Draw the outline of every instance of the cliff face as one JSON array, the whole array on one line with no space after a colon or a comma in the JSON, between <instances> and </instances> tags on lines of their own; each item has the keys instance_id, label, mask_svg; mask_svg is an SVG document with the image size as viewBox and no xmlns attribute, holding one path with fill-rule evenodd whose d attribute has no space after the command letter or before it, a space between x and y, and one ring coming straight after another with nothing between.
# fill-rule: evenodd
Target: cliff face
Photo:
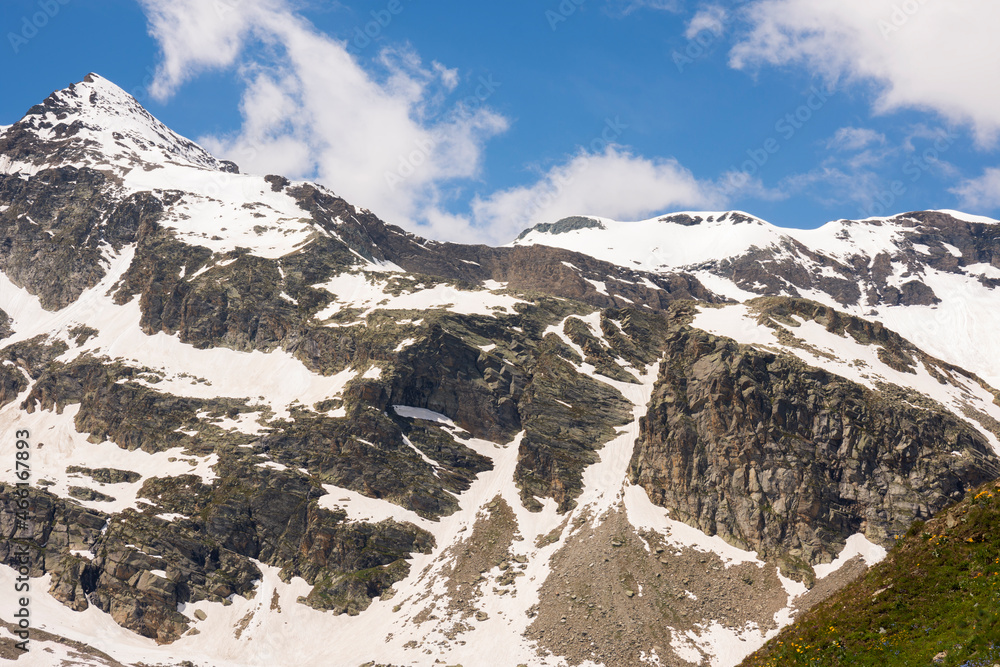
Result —
<instances>
[{"instance_id":1,"label":"cliff face","mask_svg":"<svg viewBox=\"0 0 1000 667\"><path fill-rule=\"evenodd\" d=\"M891 394L871 390L790 357L762 351L679 324L670 332L654 395L630 464L630 479L645 489L654 503L671 510L671 516L734 544L782 562L788 570L808 574L810 564L828 562L842 550L846 538L861 531L872 541L887 546L915 520L925 519L975 486L997 476L997 458L983 434L941 406L917 407Z\"/></svg>"}]
</instances>

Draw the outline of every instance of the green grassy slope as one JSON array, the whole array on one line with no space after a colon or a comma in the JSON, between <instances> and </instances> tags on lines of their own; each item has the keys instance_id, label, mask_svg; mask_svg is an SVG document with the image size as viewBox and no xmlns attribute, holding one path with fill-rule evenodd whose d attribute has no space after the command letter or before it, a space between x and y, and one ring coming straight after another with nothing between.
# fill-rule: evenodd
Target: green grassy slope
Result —
<instances>
[{"instance_id":1,"label":"green grassy slope","mask_svg":"<svg viewBox=\"0 0 1000 667\"><path fill-rule=\"evenodd\" d=\"M742 663L742 667L828 666L877 667L932 665L971 667L992 667L1000 662L1000 482L992 482L969 494L964 501L946 509L927 522L917 522L890 552L886 560L809 612Z\"/></svg>"}]
</instances>

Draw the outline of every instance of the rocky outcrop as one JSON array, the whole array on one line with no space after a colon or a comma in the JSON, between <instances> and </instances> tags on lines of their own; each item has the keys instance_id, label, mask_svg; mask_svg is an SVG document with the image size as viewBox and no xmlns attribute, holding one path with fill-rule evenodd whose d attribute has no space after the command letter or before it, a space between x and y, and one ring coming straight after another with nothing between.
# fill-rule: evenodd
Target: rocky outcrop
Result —
<instances>
[{"instance_id":1,"label":"rocky outcrop","mask_svg":"<svg viewBox=\"0 0 1000 667\"><path fill-rule=\"evenodd\" d=\"M581 229L588 229L592 228L601 229L605 229L604 225L597 219L581 216L571 216L559 220L554 223L542 223L523 231L517 238L519 240L523 238L533 231L537 231L541 233L561 234Z\"/></svg>"},{"instance_id":2,"label":"rocky outcrop","mask_svg":"<svg viewBox=\"0 0 1000 667\"><path fill-rule=\"evenodd\" d=\"M368 211L359 211L342 199L312 186L303 185L292 191L301 205L321 224L335 228L338 235L358 254L369 259L392 262L408 272L452 280L475 282L490 280L506 283L512 289L527 292L540 292L558 297L578 300L597 308L646 307L662 309L676 299L696 299L716 302L721 300L691 275L682 273L664 275L635 271L604 262L584 254L543 246L490 247L483 245L467 245L429 241L385 223Z\"/></svg>"},{"instance_id":3,"label":"rocky outcrop","mask_svg":"<svg viewBox=\"0 0 1000 667\"><path fill-rule=\"evenodd\" d=\"M70 466L66 468L66 473L78 473L90 477L95 481L102 484L134 483L140 480L142 476L135 472L111 468L90 469L78 466Z\"/></svg>"},{"instance_id":4,"label":"rocky outcrop","mask_svg":"<svg viewBox=\"0 0 1000 667\"><path fill-rule=\"evenodd\" d=\"M134 242L141 226L158 217L162 210L161 201L149 193L138 193L119 201L113 193L113 184L106 174L89 168L57 167L44 170L24 181L18 174L8 175L0 174L0 203L9 207L0 215L0 268L13 282L39 297L42 307L51 310L60 309L75 301L84 290L97 284L106 273L101 246L119 250L126 244Z\"/></svg>"},{"instance_id":5,"label":"rocky outcrop","mask_svg":"<svg viewBox=\"0 0 1000 667\"><path fill-rule=\"evenodd\" d=\"M653 502L670 509L673 517L782 563L789 571L807 572L807 564L829 561L840 551L847 537L860 531L876 543L888 545L916 519L924 518L998 473L998 459L980 433L939 406L917 407L804 364L794 358L753 349L679 324L673 327L649 412L641 423L642 433L630 463L630 479L645 488Z\"/></svg>"},{"instance_id":6,"label":"rocky outcrop","mask_svg":"<svg viewBox=\"0 0 1000 667\"><path fill-rule=\"evenodd\" d=\"M567 512L576 505L575 499L582 490L582 473L587 466L597 461L597 452L615 436L615 427L623 425L631 419L631 406L618 391L601 382L574 371L573 367L554 350L544 350L537 360L520 409L525 430L521 442L515 478L521 491L522 500L528 509L539 510L543 507L537 498L551 498L556 501L560 512Z\"/></svg>"},{"instance_id":7,"label":"rocky outcrop","mask_svg":"<svg viewBox=\"0 0 1000 667\"><path fill-rule=\"evenodd\" d=\"M8 337L13 333L12 324L12 318L4 311L0 308L0 340Z\"/></svg>"},{"instance_id":8,"label":"rocky outcrop","mask_svg":"<svg viewBox=\"0 0 1000 667\"><path fill-rule=\"evenodd\" d=\"M256 466L233 462L226 469L226 475L209 488L193 477L152 480L143 486L142 495L157 504L160 512L168 508L192 516L174 528L191 538L217 545L219 549L282 568L281 575L286 581L297 575L315 586L307 600L312 606L340 613L356 613L366 608L370 601L408 573L409 567L405 561L413 552L426 552L435 544L430 534L409 524L385 521L376 524L347 521L344 513L321 509L314 500L326 493L309 479L291 474L270 472Z\"/></svg>"},{"instance_id":9,"label":"rocky outcrop","mask_svg":"<svg viewBox=\"0 0 1000 667\"><path fill-rule=\"evenodd\" d=\"M29 386L23 374L12 362L5 364L0 364L0 408L13 401Z\"/></svg>"},{"instance_id":10,"label":"rocky outcrop","mask_svg":"<svg viewBox=\"0 0 1000 667\"><path fill-rule=\"evenodd\" d=\"M527 381L521 369L506 363L501 357L475 348L439 326L433 326L424 340L409 347L399 359L388 398L390 404L424 408L447 415L463 428L479 438L497 442L509 441L522 427L518 407Z\"/></svg>"},{"instance_id":11,"label":"rocky outcrop","mask_svg":"<svg viewBox=\"0 0 1000 667\"><path fill-rule=\"evenodd\" d=\"M124 449L155 452L181 446L209 452L217 443L245 444L249 436L229 433L198 417L199 413L220 417L255 411L244 401L223 398L207 400L176 396L151 389L143 383L159 379L156 374L102 358L85 355L67 364L54 364L41 374L22 406L29 414L39 410L55 410L60 412L69 404L79 404L80 408L75 418L77 431L89 434L91 441L111 440ZM199 434L196 438L185 431L192 430Z\"/></svg>"},{"instance_id":12,"label":"rocky outcrop","mask_svg":"<svg viewBox=\"0 0 1000 667\"><path fill-rule=\"evenodd\" d=\"M51 343L46 335L40 335L31 339L10 345L0 350L0 360L8 363L12 366L24 370L33 380L37 380L53 361L69 349L68 345L59 339Z\"/></svg>"}]
</instances>

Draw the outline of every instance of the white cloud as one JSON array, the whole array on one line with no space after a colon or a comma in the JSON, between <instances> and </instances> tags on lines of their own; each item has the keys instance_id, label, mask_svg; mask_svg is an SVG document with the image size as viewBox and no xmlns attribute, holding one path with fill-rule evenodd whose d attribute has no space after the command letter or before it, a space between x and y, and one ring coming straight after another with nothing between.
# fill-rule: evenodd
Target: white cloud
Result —
<instances>
[{"instance_id":1,"label":"white cloud","mask_svg":"<svg viewBox=\"0 0 1000 667\"><path fill-rule=\"evenodd\" d=\"M540 222L552 222L567 216L582 214L626 220L641 219L677 208L720 208L729 200L716 185L698 180L674 159L651 160L636 156L619 146L609 145L599 152L582 151L564 163L552 168L535 184L501 191L475 201L472 214L479 224L487 225L496 239L505 242L512 240L520 231Z\"/></svg>"},{"instance_id":2,"label":"white cloud","mask_svg":"<svg viewBox=\"0 0 1000 667\"><path fill-rule=\"evenodd\" d=\"M275 12L281 0L176 0L169 2L161 0L140 0L149 21L149 32L160 44L163 58L150 92L161 101L168 98L185 80L202 71L231 65L241 52L245 41L264 17Z\"/></svg>"},{"instance_id":3,"label":"white cloud","mask_svg":"<svg viewBox=\"0 0 1000 667\"><path fill-rule=\"evenodd\" d=\"M238 68L245 83L241 106L243 125L235 135L200 137L207 149L235 161L248 171L317 179L353 203L377 210L385 219L402 224L424 221L428 210L442 199L441 189L451 180L475 178L480 170L485 142L507 129L508 121L485 105L486 100L502 84L488 77L468 83L469 93L449 110L442 105L447 96L461 86L459 72L436 62L426 67L415 53L406 49L383 50L378 59L378 75L366 71L348 52L346 44L323 35L281 0L143 0L150 22L150 32L161 44L164 57L151 91L163 100L187 80L208 69Z\"/></svg>"},{"instance_id":4,"label":"white cloud","mask_svg":"<svg viewBox=\"0 0 1000 667\"><path fill-rule=\"evenodd\" d=\"M755 180L731 189L698 180L673 159L647 159L610 144L621 132L612 121L589 151L581 151L542 175L537 183L477 197L467 215L454 213L456 194L478 178L487 140L505 131L509 121L489 108L488 99L503 84L488 76L464 83L458 71L435 62L426 67L416 53L405 48L382 50L374 73L361 67L342 42L329 38L292 10L289 0L142 0L153 36L159 41L164 57L150 92L166 100L186 81L209 69L235 69L245 84L241 105L243 124L235 135L200 137L208 150L237 162L247 171L318 180L354 204L370 208L384 219L434 238L464 241L507 242L528 225L574 213L639 218L676 207L721 205L738 192L763 191ZM630 8L672 9L675 2L630 2ZM453 93L462 100L448 107L443 103Z\"/></svg>"},{"instance_id":5,"label":"white cloud","mask_svg":"<svg viewBox=\"0 0 1000 667\"><path fill-rule=\"evenodd\" d=\"M867 128L844 127L837 130L834 136L828 143L828 148L832 148L845 151L855 151L863 149L873 145L884 145L886 142L886 137L882 134L874 130Z\"/></svg>"},{"instance_id":6,"label":"white cloud","mask_svg":"<svg viewBox=\"0 0 1000 667\"><path fill-rule=\"evenodd\" d=\"M995 211L1000 208L1000 168L987 168L982 175L977 178L966 180L950 191L958 196L963 208L972 211Z\"/></svg>"},{"instance_id":7,"label":"white cloud","mask_svg":"<svg viewBox=\"0 0 1000 667\"><path fill-rule=\"evenodd\" d=\"M727 12L723 7L716 5L711 5L698 11L689 22L685 31L685 37L689 40L694 39L699 33L707 31L716 35L720 35L724 33L726 23L730 17Z\"/></svg>"},{"instance_id":8,"label":"white cloud","mask_svg":"<svg viewBox=\"0 0 1000 667\"><path fill-rule=\"evenodd\" d=\"M929 0L758 0L745 11L751 29L731 52L731 64L738 69L766 65L799 65L829 80L873 83L877 92L876 111L885 112L906 108L930 110L950 120L969 125L982 145L994 144L1000 131L1000 88L994 85L1000 66L1000 45L995 38L1000 25L1000 4L992 0L935 1Z\"/></svg>"}]
</instances>

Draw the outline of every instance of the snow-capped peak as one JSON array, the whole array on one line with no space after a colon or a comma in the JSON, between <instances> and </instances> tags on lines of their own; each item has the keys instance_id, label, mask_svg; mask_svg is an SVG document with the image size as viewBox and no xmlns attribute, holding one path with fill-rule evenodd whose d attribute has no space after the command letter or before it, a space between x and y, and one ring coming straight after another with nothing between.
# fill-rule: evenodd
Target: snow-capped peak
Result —
<instances>
[{"instance_id":1,"label":"snow-capped peak","mask_svg":"<svg viewBox=\"0 0 1000 667\"><path fill-rule=\"evenodd\" d=\"M756 217L739 211L705 212L683 211L634 222L619 222L603 218L585 217L566 218L555 223L538 225L522 233L511 245L550 245L583 253L622 266L656 272L667 271L745 252L753 247L765 248L781 243L784 237L780 229Z\"/></svg>"},{"instance_id":2,"label":"snow-capped peak","mask_svg":"<svg viewBox=\"0 0 1000 667\"><path fill-rule=\"evenodd\" d=\"M19 152L17 144L4 149L10 162L3 171L34 171L40 168L65 164L98 168L116 167L126 172L137 166L149 167L171 163L215 170L235 171L235 165L216 159L198 145L174 132L154 117L130 94L101 76L91 73L80 82L53 93L41 104L32 108L24 118L12 127L26 132L20 133L7 132L4 138L9 142L31 142L31 137L46 144L44 151L31 150L29 145ZM40 152L47 154L47 162L43 165L32 159Z\"/></svg>"}]
</instances>

